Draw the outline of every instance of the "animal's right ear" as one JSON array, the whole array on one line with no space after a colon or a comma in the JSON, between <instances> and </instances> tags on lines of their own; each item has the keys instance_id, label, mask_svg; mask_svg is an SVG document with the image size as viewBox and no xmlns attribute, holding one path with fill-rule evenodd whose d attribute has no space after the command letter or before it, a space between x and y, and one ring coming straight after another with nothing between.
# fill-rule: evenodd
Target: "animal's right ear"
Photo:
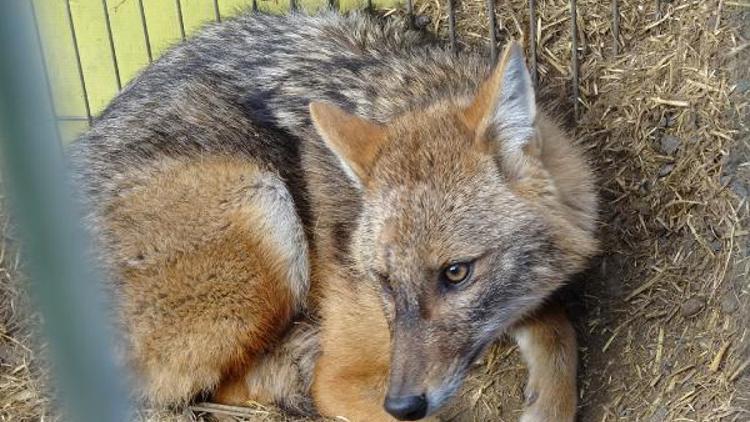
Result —
<instances>
[{"instance_id":1,"label":"animal's right ear","mask_svg":"<svg viewBox=\"0 0 750 422\"><path fill-rule=\"evenodd\" d=\"M349 113L334 105L324 102L312 102L309 107L312 121L317 131L328 147L337 157L347 175L360 187L367 184L370 172L380 150L386 139L384 127Z\"/></svg>"},{"instance_id":2,"label":"animal's right ear","mask_svg":"<svg viewBox=\"0 0 750 422\"><path fill-rule=\"evenodd\" d=\"M463 116L467 126L474 129L477 136L476 142L483 148L498 146L506 156L520 156L535 137L536 105L534 91L529 72L526 67L522 47L516 42L509 42L498 64L488 79L482 83L472 104L464 111Z\"/></svg>"}]
</instances>

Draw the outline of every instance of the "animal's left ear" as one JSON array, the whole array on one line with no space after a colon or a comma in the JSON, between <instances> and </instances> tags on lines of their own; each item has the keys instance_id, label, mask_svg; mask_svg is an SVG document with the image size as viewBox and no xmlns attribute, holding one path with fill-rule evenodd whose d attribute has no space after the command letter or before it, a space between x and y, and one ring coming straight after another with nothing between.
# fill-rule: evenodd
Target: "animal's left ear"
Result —
<instances>
[{"instance_id":1,"label":"animal's left ear","mask_svg":"<svg viewBox=\"0 0 750 422\"><path fill-rule=\"evenodd\" d=\"M386 141L385 130L383 126L369 121L347 112L332 104L324 102L312 102L309 107L312 122L318 133L328 147L339 160L341 167L349 178L360 188L367 185L370 173L380 150Z\"/></svg>"},{"instance_id":2,"label":"animal's left ear","mask_svg":"<svg viewBox=\"0 0 750 422\"><path fill-rule=\"evenodd\" d=\"M534 90L521 47L517 42L511 42L505 49L503 55L492 74L480 87L474 101L463 113L467 125L475 129L476 139L480 146L494 151L499 146L499 151L507 157L524 152L535 136L534 124L536 116L536 106ZM496 143L495 148L489 143Z\"/></svg>"}]
</instances>

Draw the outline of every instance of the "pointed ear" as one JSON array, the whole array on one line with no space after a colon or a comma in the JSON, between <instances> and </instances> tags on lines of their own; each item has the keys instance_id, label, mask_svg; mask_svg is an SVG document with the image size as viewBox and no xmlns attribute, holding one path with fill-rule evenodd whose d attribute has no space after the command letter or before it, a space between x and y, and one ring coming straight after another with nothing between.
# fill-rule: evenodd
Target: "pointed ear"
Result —
<instances>
[{"instance_id":1,"label":"pointed ear","mask_svg":"<svg viewBox=\"0 0 750 422\"><path fill-rule=\"evenodd\" d=\"M370 171L380 149L385 141L385 131L383 126L366 120L345 111L338 107L326 102L312 102L309 107L312 121L318 133L328 147L337 157L347 175L360 187L366 185Z\"/></svg>"},{"instance_id":2,"label":"pointed ear","mask_svg":"<svg viewBox=\"0 0 750 422\"><path fill-rule=\"evenodd\" d=\"M534 123L536 116L536 106L534 90L521 47L515 40L507 45L499 62L489 79L482 83L473 102L464 112L464 118L469 127L474 128L477 136L477 142L484 143L498 142L502 152L509 154L523 152L525 147L534 139ZM491 145L480 145L492 151Z\"/></svg>"}]
</instances>

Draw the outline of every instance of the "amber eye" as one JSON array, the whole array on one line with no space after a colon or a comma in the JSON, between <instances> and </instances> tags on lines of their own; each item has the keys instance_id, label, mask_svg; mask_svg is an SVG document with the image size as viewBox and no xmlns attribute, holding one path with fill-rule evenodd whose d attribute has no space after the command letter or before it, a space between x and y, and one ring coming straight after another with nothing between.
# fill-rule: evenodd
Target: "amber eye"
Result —
<instances>
[{"instance_id":1,"label":"amber eye","mask_svg":"<svg viewBox=\"0 0 750 422\"><path fill-rule=\"evenodd\" d=\"M472 268L472 264L467 262L461 262L448 265L443 271L442 275L445 281L450 284L458 284L462 282L468 278L471 273Z\"/></svg>"}]
</instances>

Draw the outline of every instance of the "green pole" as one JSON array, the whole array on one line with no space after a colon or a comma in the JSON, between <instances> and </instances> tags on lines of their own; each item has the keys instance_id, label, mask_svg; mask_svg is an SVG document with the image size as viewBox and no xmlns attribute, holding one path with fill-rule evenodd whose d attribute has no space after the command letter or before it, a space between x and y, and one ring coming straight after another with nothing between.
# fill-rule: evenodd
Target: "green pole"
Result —
<instances>
[{"instance_id":1,"label":"green pole","mask_svg":"<svg viewBox=\"0 0 750 422\"><path fill-rule=\"evenodd\" d=\"M111 326L108 322L102 286L92 268L85 260L86 241L77 215L59 146L55 117L47 94L41 56L36 44L30 5L27 0L0 0L0 141L6 186L9 191L14 219L21 235L27 271L31 279L30 292L43 317L44 332L50 347L57 389L69 420L88 422L124 421L128 419L129 409L124 380L113 360Z\"/></svg>"}]
</instances>

